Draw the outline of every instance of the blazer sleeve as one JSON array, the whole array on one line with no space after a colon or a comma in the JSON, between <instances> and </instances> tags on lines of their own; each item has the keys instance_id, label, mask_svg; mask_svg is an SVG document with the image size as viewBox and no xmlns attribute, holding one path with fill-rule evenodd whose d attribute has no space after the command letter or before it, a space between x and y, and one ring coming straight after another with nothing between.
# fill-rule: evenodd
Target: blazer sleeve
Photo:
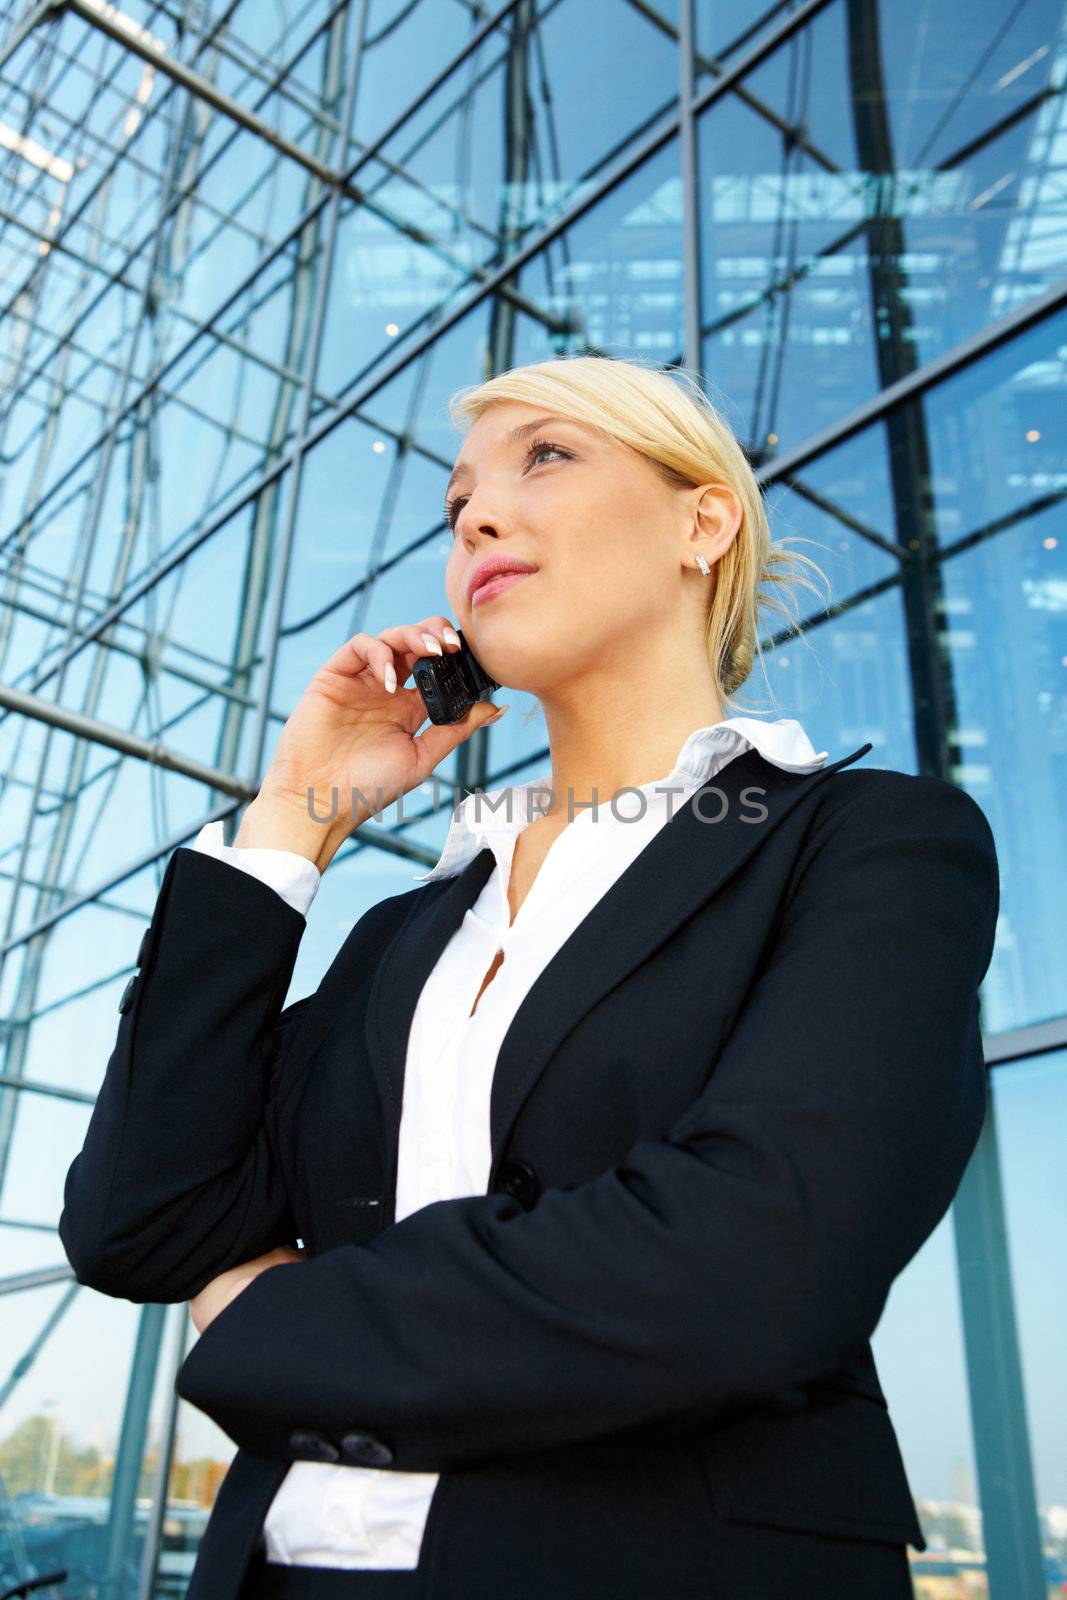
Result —
<instances>
[{"instance_id":1,"label":"blazer sleeve","mask_svg":"<svg viewBox=\"0 0 1067 1600\"><path fill-rule=\"evenodd\" d=\"M321 885L321 874L312 861L299 853L275 847L227 846L223 840L223 825L221 819L203 825L191 847L235 867L272 887L288 905L305 917Z\"/></svg>"},{"instance_id":2,"label":"blazer sleeve","mask_svg":"<svg viewBox=\"0 0 1067 1600\"><path fill-rule=\"evenodd\" d=\"M983 811L965 792L939 779L886 772L820 807L794 871L759 974L699 1096L664 1137L639 1139L612 1169L571 1187L547 1188L529 1211L501 1192L439 1201L413 1212L370 1241L264 1271L206 1328L178 1372L177 1392L214 1419L238 1445L262 1456L296 1460L291 1431L368 1432L391 1449L394 1470L436 1471L633 1431L667 1438L704 1431L735 1408L828 1373L874 1332L893 1281L945 1215L980 1134L987 1102L977 991L991 959L999 895L996 849Z\"/></svg>"},{"instance_id":3,"label":"blazer sleeve","mask_svg":"<svg viewBox=\"0 0 1067 1600\"><path fill-rule=\"evenodd\" d=\"M108 1294L136 1301L172 1302L190 1298L219 1272L296 1238L296 1228L276 1156L271 1119L273 1087L313 996L282 1009L305 924L305 917L260 879L197 850L180 847L168 862L135 977L82 1148L67 1172L59 1235L79 1282Z\"/></svg>"}]
</instances>

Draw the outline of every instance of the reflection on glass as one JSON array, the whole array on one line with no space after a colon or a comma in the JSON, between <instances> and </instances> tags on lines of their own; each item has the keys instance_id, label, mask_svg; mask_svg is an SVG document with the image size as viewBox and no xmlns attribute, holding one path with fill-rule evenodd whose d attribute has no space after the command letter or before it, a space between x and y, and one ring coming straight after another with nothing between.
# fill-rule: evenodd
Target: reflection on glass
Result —
<instances>
[{"instance_id":1,"label":"reflection on glass","mask_svg":"<svg viewBox=\"0 0 1067 1600\"><path fill-rule=\"evenodd\" d=\"M1067 785L1067 542L1063 512L1062 405L1055 405L1054 384L1067 321L1061 315L1002 347L976 372L965 372L930 392L925 408L936 467L933 482L937 522L947 552L940 569L945 619L944 644L952 669L957 708L958 779L981 804L995 830L1001 869L1001 905L996 952L983 992L983 1025L989 1034L1062 1016L1067 992L1067 955L1061 935L1063 882L1067 882L1067 833L1063 821Z\"/></svg>"},{"instance_id":2,"label":"reflection on glass","mask_svg":"<svg viewBox=\"0 0 1067 1600\"><path fill-rule=\"evenodd\" d=\"M590 349L619 356L630 354L661 364L675 359L683 341L682 216L678 140L673 138L522 269L520 283L523 295L540 313L536 321L530 314L515 318L513 364L548 359L553 355Z\"/></svg>"},{"instance_id":3,"label":"reflection on glass","mask_svg":"<svg viewBox=\"0 0 1067 1600\"><path fill-rule=\"evenodd\" d=\"M33 1575L64 1569L63 1600L94 1600L104 1592L119 1600L136 1600L151 1503L158 1483L171 1399L167 1388L174 1369L174 1342L166 1336L167 1311L161 1307L139 1307L85 1290L69 1281L1 1296L0 1367L7 1380L0 1392L0 1587L7 1589ZM178 1333L184 1310L171 1315L172 1334ZM130 1383L131 1363L140 1363L143 1374ZM157 1592L176 1595L184 1591L163 1587Z\"/></svg>"},{"instance_id":4,"label":"reflection on glass","mask_svg":"<svg viewBox=\"0 0 1067 1600\"><path fill-rule=\"evenodd\" d=\"M1017 8L997 31L973 27L973 9L962 0L941 7L934 25L922 0L907 0L884 15L878 6L828 5L700 116L700 166L705 364L749 419L748 437L762 448L770 434L786 450L1057 281L1064 272L1062 231L1054 244L1039 220L1062 160L1048 133L1063 109L1050 91L1059 8L1049 3Z\"/></svg>"},{"instance_id":5,"label":"reflection on glass","mask_svg":"<svg viewBox=\"0 0 1067 1600\"><path fill-rule=\"evenodd\" d=\"M936 1600L945 1594L987 1595L984 1542L975 1467L952 1221L947 1216L896 1280L871 1343L877 1368L901 1450L928 1549L908 1552L916 1600Z\"/></svg>"},{"instance_id":6,"label":"reflection on glass","mask_svg":"<svg viewBox=\"0 0 1067 1600\"><path fill-rule=\"evenodd\" d=\"M1060 1581L1048 1592L1059 1595L1067 1578L1067 1462L1062 1446L1067 1422L1067 1391L1063 1382L1062 1331L1067 1319L1067 1274L1064 1270L1063 1248L1067 1233L1067 1182L1064 1175L1062 1130L1067 1118L1067 1051L1056 1051L1027 1062L1012 1063L992 1072L992 1092L997 1124L1014 1303L1022 1359L1028 1427L1036 1496L1047 1575Z\"/></svg>"}]
</instances>

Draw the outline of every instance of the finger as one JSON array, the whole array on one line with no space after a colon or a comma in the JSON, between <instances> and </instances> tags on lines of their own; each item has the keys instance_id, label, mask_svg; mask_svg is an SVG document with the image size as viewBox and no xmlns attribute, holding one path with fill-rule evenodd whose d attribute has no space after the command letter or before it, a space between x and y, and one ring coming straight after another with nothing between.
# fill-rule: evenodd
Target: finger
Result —
<instances>
[{"instance_id":1,"label":"finger","mask_svg":"<svg viewBox=\"0 0 1067 1600\"><path fill-rule=\"evenodd\" d=\"M462 642L459 636L458 630L448 617L442 614L437 614L423 619L423 621L415 626L420 635L428 635L438 640L444 647L444 653L454 653L462 648Z\"/></svg>"},{"instance_id":2,"label":"finger","mask_svg":"<svg viewBox=\"0 0 1067 1600\"><path fill-rule=\"evenodd\" d=\"M383 653L379 650L377 636L366 632L361 632L346 639L322 665L320 670L333 672L347 676L357 676L366 671L375 658L384 663Z\"/></svg>"},{"instance_id":3,"label":"finger","mask_svg":"<svg viewBox=\"0 0 1067 1600\"><path fill-rule=\"evenodd\" d=\"M436 615L416 624L401 624L386 629L377 635L362 631L348 639L323 665L322 669L348 676L359 676L368 672L390 693L408 680L416 660L428 654L443 654L461 647L450 642L455 631L446 616ZM391 686L388 669L391 665L395 674L395 686Z\"/></svg>"},{"instance_id":4,"label":"finger","mask_svg":"<svg viewBox=\"0 0 1067 1600\"><path fill-rule=\"evenodd\" d=\"M455 634L447 618L435 615L420 622L385 630L380 638L392 648L398 685L404 684L413 671L414 663L421 658L428 656L442 657L460 648L459 641L453 647L450 636Z\"/></svg>"}]
</instances>

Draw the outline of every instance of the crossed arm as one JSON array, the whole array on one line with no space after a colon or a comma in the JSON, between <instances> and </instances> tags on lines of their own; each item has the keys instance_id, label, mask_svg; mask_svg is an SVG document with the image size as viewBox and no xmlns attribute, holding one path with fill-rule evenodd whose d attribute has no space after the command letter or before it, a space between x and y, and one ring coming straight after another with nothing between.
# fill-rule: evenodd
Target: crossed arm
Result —
<instances>
[{"instance_id":1,"label":"crossed arm","mask_svg":"<svg viewBox=\"0 0 1067 1600\"><path fill-rule=\"evenodd\" d=\"M198 1332L203 1333L213 1320L262 1272L273 1266L296 1263L306 1258L306 1250L281 1246L251 1260L229 1269L215 1277L189 1302L191 1318Z\"/></svg>"},{"instance_id":2,"label":"crossed arm","mask_svg":"<svg viewBox=\"0 0 1067 1600\"><path fill-rule=\"evenodd\" d=\"M177 1390L252 1453L291 1460L290 1431L368 1429L390 1445L397 1470L429 1471L636 1430L662 1437L705 1429L730 1408L831 1372L876 1327L892 1282L946 1213L982 1127L987 1095L976 997L991 956L999 893L996 853L985 815L965 793L937 780L886 774L884 785L863 784L814 828L788 894L773 946L701 1095L662 1138L638 1140L615 1167L584 1183L546 1190L530 1212L496 1192L432 1203L397 1222L368 1244L343 1246L206 1290L209 1321L178 1375Z\"/></svg>"}]
</instances>

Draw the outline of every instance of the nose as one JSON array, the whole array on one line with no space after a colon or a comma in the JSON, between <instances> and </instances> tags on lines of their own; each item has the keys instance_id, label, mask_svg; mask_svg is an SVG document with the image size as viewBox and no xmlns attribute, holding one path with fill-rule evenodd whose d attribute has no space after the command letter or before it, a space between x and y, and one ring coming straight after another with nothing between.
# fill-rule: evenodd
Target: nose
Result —
<instances>
[{"instance_id":1,"label":"nose","mask_svg":"<svg viewBox=\"0 0 1067 1600\"><path fill-rule=\"evenodd\" d=\"M484 535L495 538L508 527L506 495L510 492L505 480L496 481L488 475L475 484L465 485L455 493L462 495L464 501L455 518L456 536L462 540Z\"/></svg>"}]
</instances>

